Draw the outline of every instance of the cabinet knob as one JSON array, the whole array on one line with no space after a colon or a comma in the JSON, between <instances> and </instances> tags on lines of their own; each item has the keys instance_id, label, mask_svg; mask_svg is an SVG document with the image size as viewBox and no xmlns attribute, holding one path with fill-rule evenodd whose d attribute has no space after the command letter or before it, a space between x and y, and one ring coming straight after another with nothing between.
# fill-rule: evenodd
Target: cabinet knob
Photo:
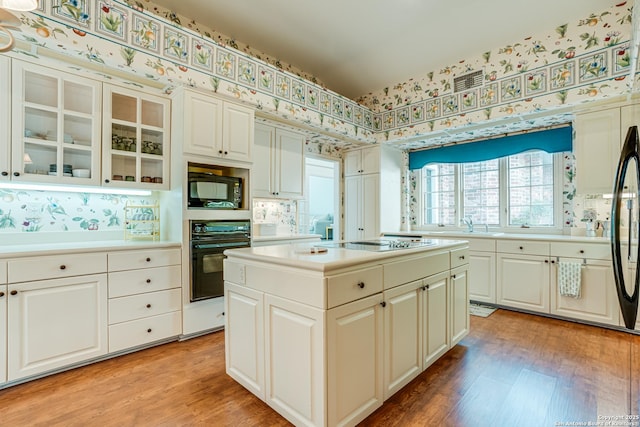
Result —
<instances>
[{"instance_id":1,"label":"cabinet knob","mask_svg":"<svg viewBox=\"0 0 640 427\"><path fill-rule=\"evenodd\" d=\"M422 286L421 289L422 291L426 291L427 290L427 286Z\"/></svg>"},{"instance_id":2,"label":"cabinet knob","mask_svg":"<svg viewBox=\"0 0 640 427\"><path fill-rule=\"evenodd\" d=\"M364 282L360 282L356 285L361 289L363 289L365 287L365 283Z\"/></svg>"},{"instance_id":3,"label":"cabinet knob","mask_svg":"<svg viewBox=\"0 0 640 427\"><path fill-rule=\"evenodd\" d=\"M456 279L456 275L455 274L451 276L453 277L451 278Z\"/></svg>"},{"instance_id":4,"label":"cabinet knob","mask_svg":"<svg viewBox=\"0 0 640 427\"><path fill-rule=\"evenodd\" d=\"M150 256L149 258L148 256L146 259L146 262L150 262L151 260Z\"/></svg>"},{"instance_id":5,"label":"cabinet knob","mask_svg":"<svg viewBox=\"0 0 640 427\"><path fill-rule=\"evenodd\" d=\"M60 265L60 270L65 270L66 269L66 265Z\"/></svg>"},{"instance_id":6,"label":"cabinet knob","mask_svg":"<svg viewBox=\"0 0 640 427\"><path fill-rule=\"evenodd\" d=\"M458 259L464 260L465 258L465 256L463 255L458 257L460 258Z\"/></svg>"},{"instance_id":7,"label":"cabinet knob","mask_svg":"<svg viewBox=\"0 0 640 427\"><path fill-rule=\"evenodd\" d=\"M147 308L151 308L151 304L147 304L146 307Z\"/></svg>"},{"instance_id":8,"label":"cabinet knob","mask_svg":"<svg viewBox=\"0 0 640 427\"><path fill-rule=\"evenodd\" d=\"M109 179L105 179L104 182L108 184L110 181Z\"/></svg>"},{"instance_id":9,"label":"cabinet knob","mask_svg":"<svg viewBox=\"0 0 640 427\"><path fill-rule=\"evenodd\" d=\"M19 172L14 172L13 175L17 177L21 175L20 174Z\"/></svg>"},{"instance_id":10,"label":"cabinet knob","mask_svg":"<svg viewBox=\"0 0 640 427\"><path fill-rule=\"evenodd\" d=\"M223 154L223 150L219 150L219 154Z\"/></svg>"},{"instance_id":11,"label":"cabinet knob","mask_svg":"<svg viewBox=\"0 0 640 427\"><path fill-rule=\"evenodd\" d=\"M9 293L12 295L17 295L18 291L17 290L13 290Z\"/></svg>"},{"instance_id":12,"label":"cabinet knob","mask_svg":"<svg viewBox=\"0 0 640 427\"><path fill-rule=\"evenodd\" d=\"M384 308L385 306L386 308L386 302L384 301L379 304Z\"/></svg>"},{"instance_id":13,"label":"cabinet knob","mask_svg":"<svg viewBox=\"0 0 640 427\"><path fill-rule=\"evenodd\" d=\"M554 264L555 264L555 260L552 260L551 263Z\"/></svg>"},{"instance_id":14,"label":"cabinet knob","mask_svg":"<svg viewBox=\"0 0 640 427\"><path fill-rule=\"evenodd\" d=\"M151 327L150 329L149 327L147 330L147 333L151 333L152 331Z\"/></svg>"},{"instance_id":15,"label":"cabinet knob","mask_svg":"<svg viewBox=\"0 0 640 427\"><path fill-rule=\"evenodd\" d=\"M581 254L584 254L584 250L579 250L580 255Z\"/></svg>"},{"instance_id":16,"label":"cabinet knob","mask_svg":"<svg viewBox=\"0 0 640 427\"><path fill-rule=\"evenodd\" d=\"M222 312L222 316L225 316L225 312Z\"/></svg>"},{"instance_id":17,"label":"cabinet knob","mask_svg":"<svg viewBox=\"0 0 640 427\"><path fill-rule=\"evenodd\" d=\"M549 260L544 260L545 263L549 263Z\"/></svg>"},{"instance_id":18,"label":"cabinet knob","mask_svg":"<svg viewBox=\"0 0 640 427\"><path fill-rule=\"evenodd\" d=\"M224 151L224 155L227 155L229 153L226 151Z\"/></svg>"},{"instance_id":19,"label":"cabinet knob","mask_svg":"<svg viewBox=\"0 0 640 427\"><path fill-rule=\"evenodd\" d=\"M5 295L5 293L4 292L0 292L0 297L4 297Z\"/></svg>"},{"instance_id":20,"label":"cabinet knob","mask_svg":"<svg viewBox=\"0 0 640 427\"><path fill-rule=\"evenodd\" d=\"M519 249L522 250L524 249L523 246L520 246Z\"/></svg>"},{"instance_id":21,"label":"cabinet knob","mask_svg":"<svg viewBox=\"0 0 640 427\"><path fill-rule=\"evenodd\" d=\"M148 284L151 283L151 279L146 279L146 283Z\"/></svg>"},{"instance_id":22,"label":"cabinet knob","mask_svg":"<svg viewBox=\"0 0 640 427\"><path fill-rule=\"evenodd\" d=\"M1 174L3 176L7 176L10 174L6 171L2 171Z\"/></svg>"}]
</instances>

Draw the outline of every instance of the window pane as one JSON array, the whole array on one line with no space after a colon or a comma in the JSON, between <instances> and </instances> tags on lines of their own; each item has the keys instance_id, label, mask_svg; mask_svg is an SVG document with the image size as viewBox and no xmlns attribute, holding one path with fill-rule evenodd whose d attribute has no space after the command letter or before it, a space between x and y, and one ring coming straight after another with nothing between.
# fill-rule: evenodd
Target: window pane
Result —
<instances>
[{"instance_id":1,"label":"window pane","mask_svg":"<svg viewBox=\"0 0 640 427\"><path fill-rule=\"evenodd\" d=\"M463 198L464 206L463 217L470 217L474 223L480 224L499 225L499 204L500 200L499 163L498 159L483 162L469 163L463 165Z\"/></svg>"},{"instance_id":2,"label":"window pane","mask_svg":"<svg viewBox=\"0 0 640 427\"><path fill-rule=\"evenodd\" d=\"M509 189L508 193L509 217L509 225L553 226L554 217L553 212L553 155L540 151L511 155L508 160Z\"/></svg>"},{"instance_id":3,"label":"window pane","mask_svg":"<svg viewBox=\"0 0 640 427\"><path fill-rule=\"evenodd\" d=\"M424 190L424 208L423 223L431 225L441 224L450 225L454 224L455 220L455 165L451 164L431 164L424 167L422 171Z\"/></svg>"}]
</instances>

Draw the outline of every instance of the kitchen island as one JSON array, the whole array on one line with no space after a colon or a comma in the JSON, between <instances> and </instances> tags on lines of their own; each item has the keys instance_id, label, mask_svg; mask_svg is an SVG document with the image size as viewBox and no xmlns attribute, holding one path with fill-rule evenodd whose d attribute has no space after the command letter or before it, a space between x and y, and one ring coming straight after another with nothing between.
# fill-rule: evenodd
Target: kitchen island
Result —
<instances>
[{"instance_id":1,"label":"kitchen island","mask_svg":"<svg viewBox=\"0 0 640 427\"><path fill-rule=\"evenodd\" d=\"M225 335L226 373L295 425L333 426L356 425L461 340L469 331L468 296L468 245L465 240L423 239L417 242L381 246L380 240L369 244L283 245L227 250L224 264L226 328Z\"/></svg>"}]
</instances>

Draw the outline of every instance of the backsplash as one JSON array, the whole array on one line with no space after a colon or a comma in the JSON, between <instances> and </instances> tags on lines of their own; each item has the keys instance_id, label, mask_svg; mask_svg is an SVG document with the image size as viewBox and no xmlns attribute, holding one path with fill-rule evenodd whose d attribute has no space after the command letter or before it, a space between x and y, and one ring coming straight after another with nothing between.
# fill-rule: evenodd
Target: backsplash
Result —
<instances>
[{"instance_id":1,"label":"backsplash","mask_svg":"<svg viewBox=\"0 0 640 427\"><path fill-rule=\"evenodd\" d=\"M138 204L153 204L153 198L127 196L123 195L62 192L0 189L0 234L7 233L75 232L121 231L124 236L124 208L128 202Z\"/></svg>"},{"instance_id":2,"label":"backsplash","mask_svg":"<svg viewBox=\"0 0 640 427\"><path fill-rule=\"evenodd\" d=\"M297 204L295 201L285 200L253 199L253 220L254 224L264 223L277 225L277 234L293 234L298 232Z\"/></svg>"}]
</instances>

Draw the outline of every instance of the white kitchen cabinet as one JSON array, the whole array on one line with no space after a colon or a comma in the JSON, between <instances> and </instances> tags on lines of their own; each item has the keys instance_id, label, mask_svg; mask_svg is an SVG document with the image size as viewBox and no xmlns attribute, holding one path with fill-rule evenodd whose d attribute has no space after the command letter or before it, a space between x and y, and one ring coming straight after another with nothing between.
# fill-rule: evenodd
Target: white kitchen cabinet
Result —
<instances>
[{"instance_id":1,"label":"white kitchen cabinet","mask_svg":"<svg viewBox=\"0 0 640 427\"><path fill-rule=\"evenodd\" d=\"M344 158L345 172L344 171L345 176L359 175L363 174L378 173L380 172L380 147L376 146L371 147L347 151Z\"/></svg>"},{"instance_id":2,"label":"white kitchen cabinet","mask_svg":"<svg viewBox=\"0 0 640 427\"><path fill-rule=\"evenodd\" d=\"M9 180L11 176L10 172L11 168L11 63L9 58L5 56L0 56L0 93L4 94L0 99L0 181Z\"/></svg>"},{"instance_id":3,"label":"white kitchen cabinet","mask_svg":"<svg viewBox=\"0 0 640 427\"><path fill-rule=\"evenodd\" d=\"M581 272L581 298L575 298L561 295L557 279L557 268L552 269L551 310L551 314L577 319L617 326L619 325L619 308L615 286L611 261L586 260ZM583 263L583 259L560 258L560 262L574 262Z\"/></svg>"},{"instance_id":4,"label":"white kitchen cabinet","mask_svg":"<svg viewBox=\"0 0 640 427\"><path fill-rule=\"evenodd\" d=\"M325 424L325 382L326 374L323 358L318 356L326 353L324 331L325 311L292 301L267 294L265 298L265 358L266 402L295 425L315 425L320 426ZM283 381L284 378L296 379L294 381ZM352 353L351 357L358 356Z\"/></svg>"},{"instance_id":5,"label":"white kitchen cabinet","mask_svg":"<svg viewBox=\"0 0 640 427\"><path fill-rule=\"evenodd\" d=\"M252 165L252 197L258 197L292 199L301 199L304 195L304 144L305 140L303 135L292 131L278 128L258 122L255 126L255 139L254 150L257 161Z\"/></svg>"},{"instance_id":6,"label":"white kitchen cabinet","mask_svg":"<svg viewBox=\"0 0 640 427\"><path fill-rule=\"evenodd\" d=\"M103 94L103 133L102 156L102 185L107 187L138 188L153 190L164 190L169 188L170 126L170 100L163 97L121 87L105 84Z\"/></svg>"},{"instance_id":7,"label":"white kitchen cabinet","mask_svg":"<svg viewBox=\"0 0 640 427\"><path fill-rule=\"evenodd\" d=\"M549 313L550 271L548 255L525 255L506 253L497 253L497 269L498 273L497 284L497 304L543 313Z\"/></svg>"},{"instance_id":8,"label":"white kitchen cabinet","mask_svg":"<svg viewBox=\"0 0 640 427\"><path fill-rule=\"evenodd\" d=\"M7 381L7 311L8 289L7 285L0 284L0 385Z\"/></svg>"},{"instance_id":9,"label":"white kitchen cabinet","mask_svg":"<svg viewBox=\"0 0 640 427\"><path fill-rule=\"evenodd\" d=\"M345 152L345 178L344 215L345 221L344 240L353 240L375 238L379 237L381 232L390 232L399 231L401 222L401 182L403 159L402 152L391 147L383 146L377 146Z\"/></svg>"},{"instance_id":10,"label":"white kitchen cabinet","mask_svg":"<svg viewBox=\"0 0 640 427\"><path fill-rule=\"evenodd\" d=\"M226 373L260 399L265 401L265 342L264 313L264 293L259 291L225 281L225 310L226 314L225 335L225 351Z\"/></svg>"},{"instance_id":11,"label":"white kitchen cabinet","mask_svg":"<svg viewBox=\"0 0 640 427\"><path fill-rule=\"evenodd\" d=\"M332 426L343 425L356 425L383 404L384 399L383 386L383 321L382 292L332 309L327 311L327 412L327 424Z\"/></svg>"},{"instance_id":12,"label":"white kitchen cabinet","mask_svg":"<svg viewBox=\"0 0 640 427\"><path fill-rule=\"evenodd\" d=\"M450 305L451 309L450 330L450 345L454 346L468 334L470 329L469 308L468 270L468 266L464 265L456 268L452 268L450 282Z\"/></svg>"},{"instance_id":13,"label":"white kitchen cabinet","mask_svg":"<svg viewBox=\"0 0 640 427\"><path fill-rule=\"evenodd\" d=\"M615 170L619 159L621 143L624 136L621 132L620 108L610 108L584 113L576 114L574 124L575 128L574 149L576 160L576 189L578 194L596 194L611 193L614 181Z\"/></svg>"},{"instance_id":14,"label":"white kitchen cabinet","mask_svg":"<svg viewBox=\"0 0 640 427\"><path fill-rule=\"evenodd\" d=\"M385 400L403 387L422 372L423 323L421 323L423 312L423 281L419 280L386 290L383 294L384 306L384 396Z\"/></svg>"},{"instance_id":15,"label":"white kitchen cabinet","mask_svg":"<svg viewBox=\"0 0 640 427\"><path fill-rule=\"evenodd\" d=\"M496 303L496 243L494 239L474 238L465 238L469 243L469 272L471 272L469 280L469 297L471 301L494 304Z\"/></svg>"},{"instance_id":16,"label":"white kitchen cabinet","mask_svg":"<svg viewBox=\"0 0 640 427\"><path fill-rule=\"evenodd\" d=\"M100 181L100 164L101 128L100 111L102 99L102 84L98 81L61 71L18 60L13 60L11 78L12 120L11 180L65 184L98 185ZM83 173L77 170L87 170L89 175L73 176Z\"/></svg>"},{"instance_id":17,"label":"white kitchen cabinet","mask_svg":"<svg viewBox=\"0 0 640 427\"><path fill-rule=\"evenodd\" d=\"M147 250L123 251L108 253L108 272L109 352L116 352L177 336L182 333L182 305L180 264L181 260L180 249L151 249Z\"/></svg>"},{"instance_id":18,"label":"white kitchen cabinet","mask_svg":"<svg viewBox=\"0 0 640 427\"><path fill-rule=\"evenodd\" d=\"M360 176L351 176L345 177L345 240L349 241L378 238L381 232L380 225L380 191L379 174L369 174Z\"/></svg>"},{"instance_id":19,"label":"white kitchen cabinet","mask_svg":"<svg viewBox=\"0 0 640 427\"><path fill-rule=\"evenodd\" d=\"M12 381L101 356L107 354L107 275L98 274L12 284L8 285L8 307L7 322L8 326L7 353L8 380Z\"/></svg>"},{"instance_id":20,"label":"white kitchen cabinet","mask_svg":"<svg viewBox=\"0 0 640 427\"><path fill-rule=\"evenodd\" d=\"M254 110L237 104L225 101L205 93L181 87L176 94L173 100L180 108L174 112L174 119L177 120L176 126L182 126L183 153L235 161L251 162L254 137Z\"/></svg>"},{"instance_id":21,"label":"white kitchen cabinet","mask_svg":"<svg viewBox=\"0 0 640 427\"><path fill-rule=\"evenodd\" d=\"M423 285L422 316L421 320L424 333L422 355L422 361L423 369L427 368L448 351L451 346L450 341L449 323L451 307L450 306L449 285L450 275L448 271L430 277L425 280Z\"/></svg>"}]
</instances>

